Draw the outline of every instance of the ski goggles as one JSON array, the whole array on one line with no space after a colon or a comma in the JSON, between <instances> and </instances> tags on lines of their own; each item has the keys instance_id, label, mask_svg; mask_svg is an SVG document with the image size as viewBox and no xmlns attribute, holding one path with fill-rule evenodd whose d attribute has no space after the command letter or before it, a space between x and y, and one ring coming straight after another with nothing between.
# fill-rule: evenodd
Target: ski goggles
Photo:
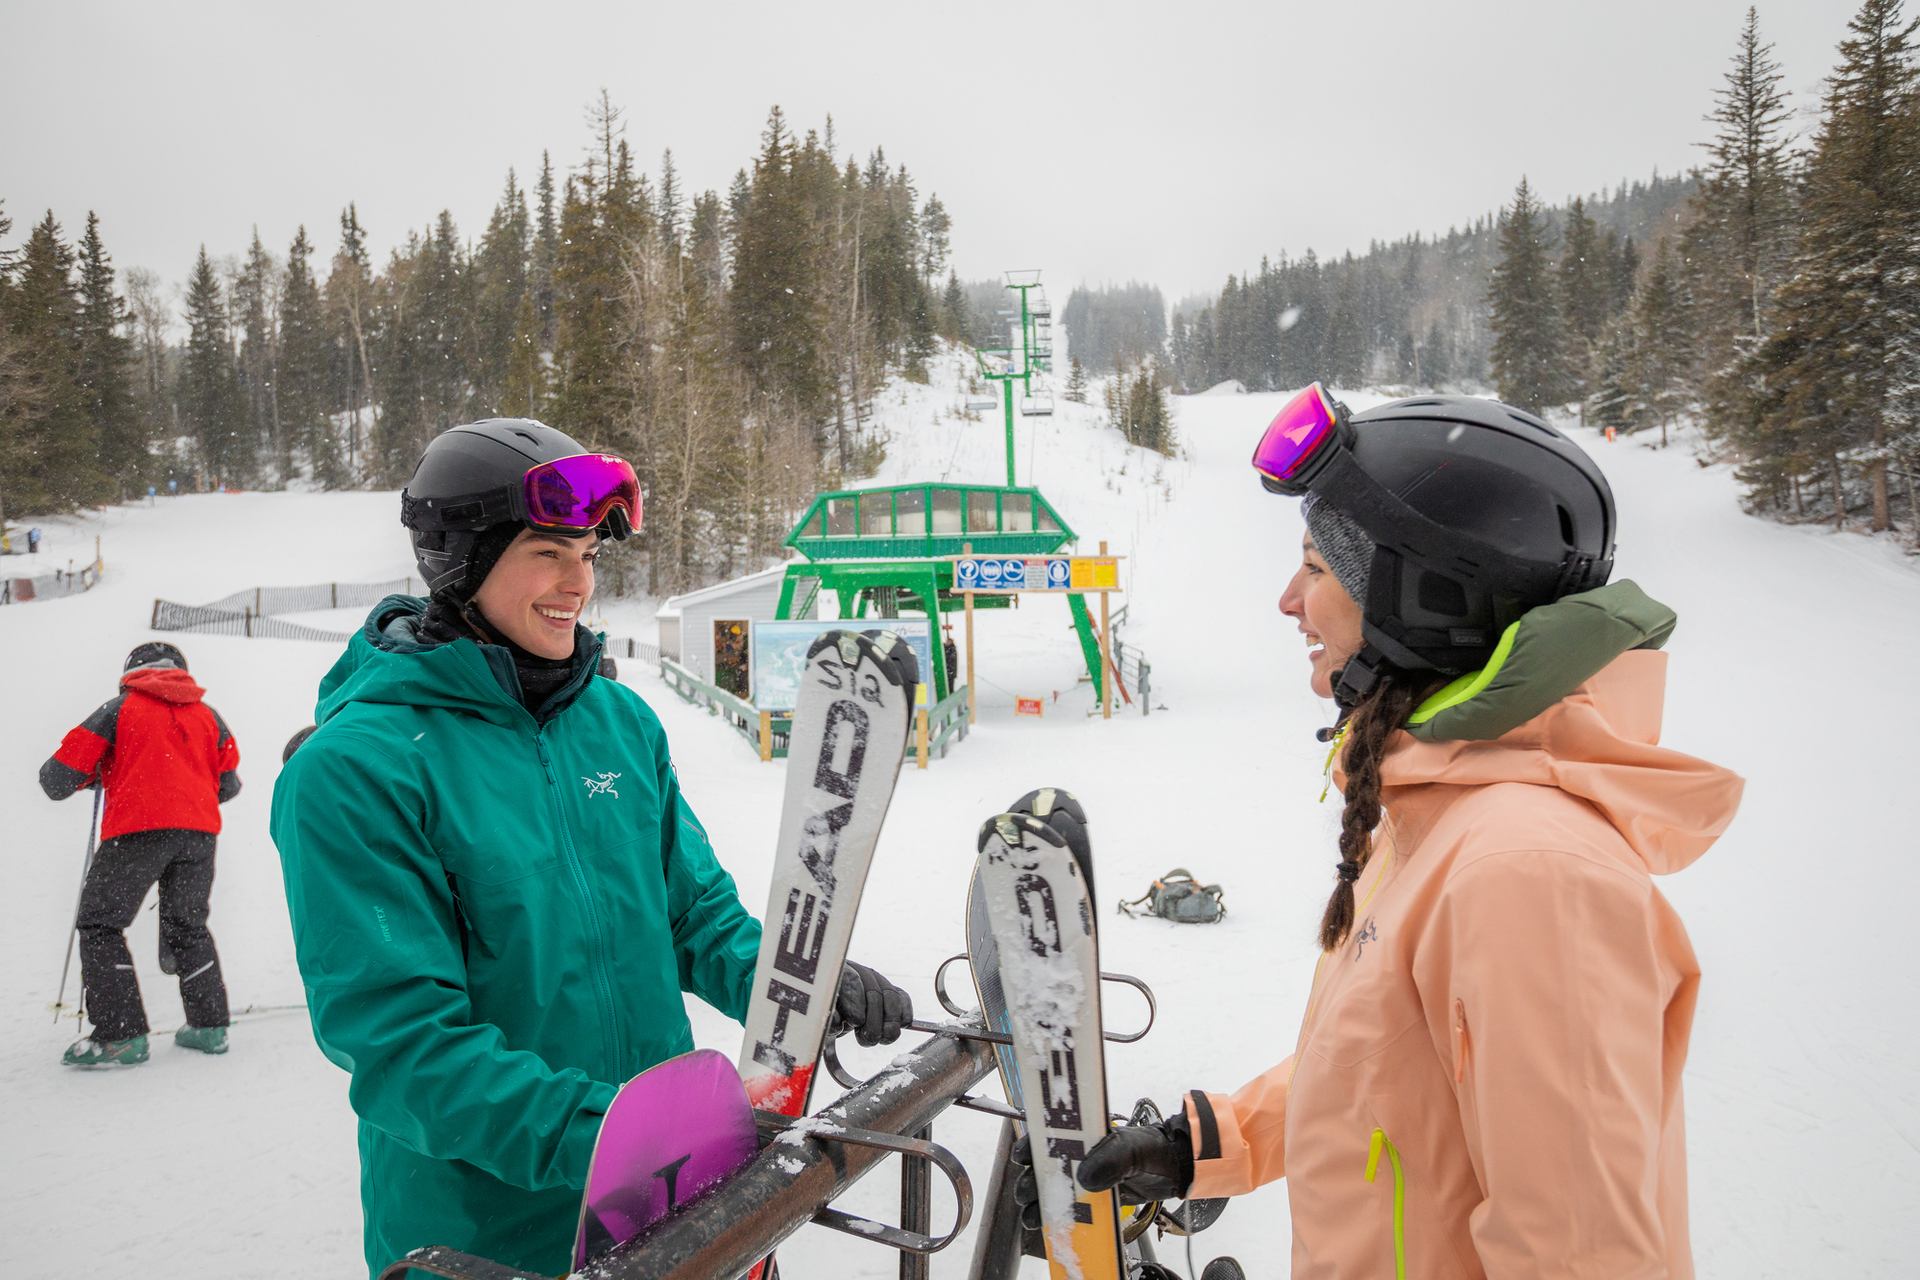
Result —
<instances>
[{"instance_id":1,"label":"ski goggles","mask_svg":"<svg viewBox=\"0 0 1920 1280\"><path fill-rule=\"evenodd\" d=\"M1292 398L1270 422L1254 452L1251 462L1269 491L1290 496L1304 496L1327 461L1343 445L1348 414L1345 406L1336 401L1317 380Z\"/></svg>"},{"instance_id":2,"label":"ski goggles","mask_svg":"<svg viewBox=\"0 0 1920 1280\"><path fill-rule=\"evenodd\" d=\"M403 517L410 526L422 529L480 529L518 521L534 528L572 535L585 535L606 526L609 536L620 540L641 527L643 506L637 478L630 463L616 455L589 453L568 456L535 465L526 472L519 483L494 491L442 500L416 499L403 493Z\"/></svg>"}]
</instances>

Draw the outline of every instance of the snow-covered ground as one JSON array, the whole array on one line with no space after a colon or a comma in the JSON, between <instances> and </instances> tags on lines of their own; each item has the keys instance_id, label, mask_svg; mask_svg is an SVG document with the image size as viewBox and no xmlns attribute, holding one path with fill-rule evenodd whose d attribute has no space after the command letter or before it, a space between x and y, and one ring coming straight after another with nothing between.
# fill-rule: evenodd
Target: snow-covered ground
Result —
<instances>
[{"instance_id":1,"label":"snow-covered ground","mask_svg":"<svg viewBox=\"0 0 1920 1280\"><path fill-rule=\"evenodd\" d=\"M1663 885L1689 925L1706 974L1687 1082L1694 1246L1702 1277L1911 1276L1905 1222L1920 1194L1919 1036L1899 1010L1920 1007L1905 910L1920 888L1911 835L1913 750L1900 711L1920 704L1920 572L1885 543L1763 523L1739 513L1731 477L1683 454L1586 437L1620 499L1620 570L1678 609L1666 741L1732 766L1750 779L1743 815L1716 851ZM1185 456L1174 462L1126 448L1091 409L1059 401L1056 417L1020 421L1019 464L1092 548L1102 538L1126 560L1127 637L1152 656L1155 714L1093 719L1064 603L1038 598L979 620L980 725L944 762L903 774L852 951L905 983L931 1013L933 968L962 945L961 909L977 823L1035 785L1064 785L1082 796L1094 821L1107 967L1143 975L1159 994L1160 1023L1144 1042L1109 1053L1113 1099L1233 1087L1289 1052L1314 963L1313 927L1329 883L1337 800L1318 805L1326 708L1305 690L1305 650L1273 605L1298 556L1298 507L1264 494L1244 462L1276 399L1225 394L1176 401ZM210 1060L157 1041L152 1063L135 1071L85 1074L56 1065L73 1025L49 1022L86 839L87 800L48 804L34 774L63 732L111 694L121 658L146 632L153 597L203 602L249 586L399 578L411 569L392 494L190 496L44 525L60 559L103 537L107 576L85 597L0 609L0 807L10 874L9 944L0 950L0 1076L8 1157L0 1168L0 1256L9 1274L39 1277L85 1269L155 1277L350 1277L360 1266L356 1152L344 1076L321 1058L298 1011L240 1021L229 1056ZM327 644L190 636L179 638L242 747L246 791L227 808L213 918L236 1007L301 999L267 811L282 742L309 719L315 684L335 654ZM763 901L782 775L633 662L622 673L663 715L686 790L753 908ZM1005 448L997 412L966 419L950 361L928 387L898 385L878 405L890 448L880 479L1001 480ZM1226 885L1230 916L1214 928L1121 919L1110 906L1176 864ZM1203 1254L1234 1252L1256 1277L1285 1273L1285 1186L1237 1201L1201 1242ZM809 1227L781 1255L795 1277L894 1275L890 1252ZM154 1026L179 1025L178 995L158 971L150 910L131 935ZM983 1175L994 1123L957 1111L935 1133ZM883 1172L855 1189L848 1208L889 1217L896 1191ZM738 1028L696 1004L700 1042L734 1053ZM935 1275L963 1275L970 1239L934 1261ZM1109 1002L1109 1026L1134 1025L1136 1003L1123 992ZM1048 698L1043 719L1013 717L1015 695ZM847 1047L851 1064L878 1069L895 1051ZM617 631L639 635L631 604L608 610Z\"/></svg>"}]
</instances>

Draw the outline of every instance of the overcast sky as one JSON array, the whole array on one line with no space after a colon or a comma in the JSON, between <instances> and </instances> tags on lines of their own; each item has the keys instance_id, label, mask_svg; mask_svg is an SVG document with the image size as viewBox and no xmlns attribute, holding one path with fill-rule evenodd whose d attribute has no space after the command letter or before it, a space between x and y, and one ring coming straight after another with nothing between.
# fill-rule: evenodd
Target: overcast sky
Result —
<instances>
[{"instance_id":1,"label":"overcast sky","mask_svg":"<svg viewBox=\"0 0 1920 1280\"><path fill-rule=\"evenodd\" d=\"M881 146L952 212L955 266L968 279L1039 266L1060 297L1077 282L1151 280L1173 301L1282 251L1331 253L1470 220L1504 201L1523 172L1549 200L1699 163L1706 115L1735 44L1747 0L1528 0L1356 0L994 5L727 3L703 5L520 3L125 4L0 0L0 194L18 240L49 207L73 236L93 208L119 268L142 264L181 282L201 242L216 256L243 253L254 226L278 256L303 222L326 259L337 245L338 211L355 200L378 256L447 207L466 236L477 239L510 165L530 187L545 147L563 171L584 160L587 106L603 86L626 112L626 139L651 173L668 146L689 188L722 188L753 153L771 103L804 130L834 117L841 156ZM1773 0L1759 16L1807 124L1855 0Z\"/></svg>"}]
</instances>

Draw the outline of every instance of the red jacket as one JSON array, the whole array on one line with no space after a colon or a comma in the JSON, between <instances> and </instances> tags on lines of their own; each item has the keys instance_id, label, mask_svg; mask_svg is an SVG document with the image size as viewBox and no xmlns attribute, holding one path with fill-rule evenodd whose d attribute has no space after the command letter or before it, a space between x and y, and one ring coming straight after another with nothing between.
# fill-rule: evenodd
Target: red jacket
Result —
<instances>
[{"instance_id":1,"label":"red jacket","mask_svg":"<svg viewBox=\"0 0 1920 1280\"><path fill-rule=\"evenodd\" d=\"M66 735L55 755L41 768L40 783L50 798L61 799L103 779L107 790L100 839L153 830L187 830L217 833L222 829L218 806L239 792L237 745L219 715L202 701L205 692L186 671L169 667L144 667L124 674L120 693Z\"/></svg>"}]
</instances>

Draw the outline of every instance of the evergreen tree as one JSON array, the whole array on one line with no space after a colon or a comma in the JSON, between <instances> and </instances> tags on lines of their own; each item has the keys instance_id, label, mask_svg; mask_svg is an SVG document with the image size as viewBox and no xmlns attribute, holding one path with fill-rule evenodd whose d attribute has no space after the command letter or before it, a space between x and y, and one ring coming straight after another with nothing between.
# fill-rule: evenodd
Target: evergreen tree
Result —
<instances>
[{"instance_id":1,"label":"evergreen tree","mask_svg":"<svg viewBox=\"0 0 1920 1280\"><path fill-rule=\"evenodd\" d=\"M1760 37L1756 10L1748 9L1739 44L1710 118L1716 126L1711 167L1692 205L1694 215L1684 234L1684 254L1692 276L1699 368L1708 431L1723 438L1752 434L1753 382L1745 363L1765 335L1773 297L1789 266L1793 235L1794 195L1786 126L1789 118L1780 70Z\"/></svg>"},{"instance_id":2,"label":"evergreen tree","mask_svg":"<svg viewBox=\"0 0 1920 1280\"><path fill-rule=\"evenodd\" d=\"M240 349L237 371L239 391L245 405L245 426L248 456L270 449L284 478L290 466L290 448L278 429L277 377L278 349L277 325L279 272L255 228L245 263L234 280L231 292L232 313L240 322ZM230 479L252 479L236 472Z\"/></svg>"},{"instance_id":3,"label":"evergreen tree","mask_svg":"<svg viewBox=\"0 0 1920 1280\"><path fill-rule=\"evenodd\" d=\"M500 397L499 411L502 415L540 418L545 411L548 394L547 370L539 343L539 324L534 294L530 290L522 295Z\"/></svg>"},{"instance_id":4,"label":"evergreen tree","mask_svg":"<svg viewBox=\"0 0 1920 1280\"><path fill-rule=\"evenodd\" d=\"M149 446L146 424L136 404L131 381L131 345L125 332L131 318L124 299L117 292L114 270L100 235L98 217L90 211L79 254L76 379L99 451L98 467L115 494L124 500L148 478Z\"/></svg>"},{"instance_id":5,"label":"evergreen tree","mask_svg":"<svg viewBox=\"0 0 1920 1280\"><path fill-rule=\"evenodd\" d=\"M551 351L554 339L554 274L559 252L560 231L555 202L556 191L549 152L543 151L541 172L536 189L536 219L532 252L531 280L540 327L539 348Z\"/></svg>"},{"instance_id":6,"label":"evergreen tree","mask_svg":"<svg viewBox=\"0 0 1920 1280\"><path fill-rule=\"evenodd\" d=\"M971 321L966 294L954 272L950 270L943 296L941 333L953 341L965 341L971 330Z\"/></svg>"},{"instance_id":7,"label":"evergreen tree","mask_svg":"<svg viewBox=\"0 0 1920 1280\"><path fill-rule=\"evenodd\" d=\"M1083 405L1087 403L1087 377L1085 367L1076 355L1070 358L1069 376L1064 392L1064 398L1069 401Z\"/></svg>"},{"instance_id":8,"label":"evergreen tree","mask_svg":"<svg viewBox=\"0 0 1920 1280\"><path fill-rule=\"evenodd\" d=\"M669 261L677 263L683 250L682 231L685 212L672 152L669 147L663 153L656 219L660 230L663 247Z\"/></svg>"},{"instance_id":9,"label":"evergreen tree","mask_svg":"<svg viewBox=\"0 0 1920 1280\"><path fill-rule=\"evenodd\" d=\"M334 257L325 289L325 303L329 318L335 404L343 406L348 416L346 439L346 470L349 477L359 475L364 462L364 443L369 433L362 413L372 413L375 399L370 354L376 296L364 229L358 223L356 206L350 204L340 216L341 246Z\"/></svg>"},{"instance_id":10,"label":"evergreen tree","mask_svg":"<svg viewBox=\"0 0 1920 1280\"><path fill-rule=\"evenodd\" d=\"M1866 0L1848 25L1852 35L1840 45L1841 63L1826 84L1825 113L1809 160L1802 235L1791 278L1782 286L1769 338L1756 354L1760 401L1756 441L1766 453L1784 449L1817 459L1828 483L1835 523L1843 524L1856 498L1866 506L1871 530L1891 528L1890 450L1900 432L1900 376L1920 322L1920 151L1914 123L1916 74L1913 39L1916 22L1902 20L1898 0ZM1849 472L1856 475L1865 493L1850 493Z\"/></svg>"},{"instance_id":11,"label":"evergreen tree","mask_svg":"<svg viewBox=\"0 0 1920 1280\"><path fill-rule=\"evenodd\" d=\"M530 290L531 225L525 196L510 168L501 197L493 211L472 263L473 311L471 321L474 343L469 359L476 403L483 412L495 412L506 393L507 373L520 322L523 300Z\"/></svg>"},{"instance_id":12,"label":"evergreen tree","mask_svg":"<svg viewBox=\"0 0 1920 1280\"><path fill-rule=\"evenodd\" d=\"M244 483L251 475L254 462L252 442L246 435L245 404L240 398L231 344L226 300L211 261L202 245L187 286L186 311L189 333L180 371L177 394L182 426L193 438L202 485Z\"/></svg>"},{"instance_id":13,"label":"evergreen tree","mask_svg":"<svg viewBox=\"0 0 1920 1280\"><path fill-rule=\"evenodd\" d=\"M9 381L8 399L20 416L0 424L0 498L14 512L58 511L97 499L101 488L95 453L96 439L84 389L79 382L79 300L73 276L74 256L50 210L30 233L13 270L13 284L8 290L8 322L15 368Z\"/></svg>"},{"instance_id":14,"label":"evergreen tree","mask_svg":"<svg viewBox=\"0 0 1920 1280\"><path fill-rule=\"evenodd\" d=\"M1671 425L1688 406L1691 333L1689 319L1677 286L1674 267L1666 241L1661 242L1632 309L1632 353L1627 366L1636 403L1636 421L1659 424L1662 447L1668 444Z\"/></svg>"},{"instance_id":15,"label":"evergreen tree","mask_svg":"<svg viewBox=\"0 0 1920 1280\"><path fill-rule=\"evenodd\" d=\"M1570 391L1562 321L1552 270L1548 240L1550 231L1524 176L1517 188L1512 206L1502 212L1500 223L1500 259L1493 273L1489 294L1495 340L1492 351L1492 371L1497 390L1502 400L1536 413L1567 399Z\"/></svg>"},{"instance_id":16,"label":"evergreen tree","mask_svg":"<svg viewBox=\"0 0 1920 1280\"><path fill-rule=\"evenodd\" d=\"M1568 206L1563 245L1558 271L1562 308L1567 330L1568 361L1575 391L1583 397L1587 389L1586 381L1607 316L1609 296L1609 264L1604 255L1596 224L1586 213L1584 201L1577 198Z\"/></svg>"},{"instance_id":17,"label":"evergreen tree","mask_svg":"<svg viewBox=\"0 0 1920 1280\"><path fill-rule=\"evenodd\" d=\"M303 225L290 245L281 290L279 403L282 428L288 451L304 454L312 482L330 489L344 487L349 479L344 458L329 423L328 406L330 347L323 301L309 261L313 250Z\"/></svg>"}]
</instances>

